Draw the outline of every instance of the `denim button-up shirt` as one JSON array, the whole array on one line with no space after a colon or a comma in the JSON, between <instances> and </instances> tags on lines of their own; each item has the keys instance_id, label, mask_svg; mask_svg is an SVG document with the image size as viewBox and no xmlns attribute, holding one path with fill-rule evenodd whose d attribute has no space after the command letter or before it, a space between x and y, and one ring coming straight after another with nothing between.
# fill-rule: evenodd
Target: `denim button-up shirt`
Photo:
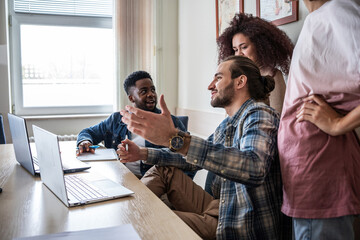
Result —
<instances>
[{"instance_id":1,"label":"denim button-up shirt","mask_svg":"<svg viewBox=\"0 0 360 240\"><path fill-rule=\"evenodd\" d=\"M279 116L273 109L262 103L258 103L249 98L241 107L234 116L225 119L207 141L197 137L192 136L186 159L181 159L176 155L163 150L159 151L153 149L149 150L147 162L163 165L171 165L189 169L190 165L199 167L209 170L217 175L212 184L212 188L215 198L221 199L219 209L219 215L217 231L217 239L278 239L285 233L281 231L283 216L280 211L282 200L282 186L279 162L277 151L277 131L279 123Z\"/></svg>"},{"instance_id":2,"label":"denim button-up shirt","mask_svg":"<svg viewBox=\"0 0 360 240\"><path fill-rule=\"evenodd\" d=\"M89 141L95 145L103 141L106 148L112 148L116 150L118 145L124 140L126 135L131 140L131 132L127 130L127 125L121 121L122 117L119 112L115 112L106 119L98 124L88 128L82 130L79 134L77 140L77 145L81 142L85 140ZM172 115L172 119L175 127L183 131L186 131L185 127L180 120L176 117ZM145 164L140 160L140 170L143 175L153 165ZM155 145L145 140L145 147L157 148L161 148L162 146ZM153 111L158 114L162 112L157 108Z\"/></svg>"}]
</instances>

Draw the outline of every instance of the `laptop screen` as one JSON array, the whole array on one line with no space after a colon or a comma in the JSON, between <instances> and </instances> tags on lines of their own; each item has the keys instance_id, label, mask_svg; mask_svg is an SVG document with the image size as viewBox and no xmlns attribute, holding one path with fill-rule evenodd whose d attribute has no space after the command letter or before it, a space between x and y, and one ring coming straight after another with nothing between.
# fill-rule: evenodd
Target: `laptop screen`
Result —
<instances>
[{"instance_id":1,"label":"laptop screen","mask_svg":"<svg viewBox=\"0 0 360 240\"><path fill-rule=\"evenodd\" d=\"M9 113L8 116L9 123L13 144L16 160L26 169L32 174L35 175L35 171L33 163L32 154L30 147L25 119L24 119L20 117Z\"/></svg>"}]
</instances>

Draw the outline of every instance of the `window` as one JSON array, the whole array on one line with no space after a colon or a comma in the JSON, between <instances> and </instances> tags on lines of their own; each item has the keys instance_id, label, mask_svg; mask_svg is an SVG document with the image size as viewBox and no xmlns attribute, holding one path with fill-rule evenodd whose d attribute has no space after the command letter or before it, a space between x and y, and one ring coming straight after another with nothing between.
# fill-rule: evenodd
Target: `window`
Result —
<instances>
[{"instance_id":1,"label":"window","mask_svg":"<svg viewBox=\"0 0 360 240\"><path fill-rule=\"evenodd\" d=\"M113 111L114 96L116 92L114 88L114 56L112 22L112 1L76 0L66 0L46 1L42 0L22 1L9 1L9 11L11 15L10 30L12 89L13 100L16 114L30 115L74 114L97 113L109 113Z\"/></svg>"}]
</instances>

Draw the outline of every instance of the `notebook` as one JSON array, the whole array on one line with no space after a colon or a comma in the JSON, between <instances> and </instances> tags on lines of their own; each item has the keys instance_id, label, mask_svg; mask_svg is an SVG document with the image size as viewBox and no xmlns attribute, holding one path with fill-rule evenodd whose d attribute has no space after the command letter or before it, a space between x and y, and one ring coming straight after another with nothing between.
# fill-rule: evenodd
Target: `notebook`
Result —
<instances>
[{"instance_id":1,"label":"notebook","mask_svg":"<svg viewBox=\"0 0 360 240\"><path fill-rule=\"evenodd\" d=\"M115 150L111 148L107 149L103 148L97 148L94 153L89 152L85 152L78 156L77 157L78 160L83 161L94 161L113 160L118 160L118 157Z\"/></svg>"},{"instance_id":2,"label":"notebook","mask_svg":"<svg viewBox=\"0 0 360 240\"><path fill-rule=\"evenodd\" d=\"M33 125L35 141L41 173L41 179L46 186L68 207L87 204L97 202L128 196L135 193L130 190L115 182L96 174L86 172L64 176L62 169L62 163L58 140L58 136L37 126Z\"/></svg>"},{"instance_id":3,"label":"notebook","mask_svg":"<svg viewBox=\"0 0 360 240\"><path fill-rule=\"evenodd\" d=\"M30 145L28 135L25 119L15 115L8 113L8 117L13 144L16 160L28 171L33 175L38 175L40 172L37 159L35 145ZM78 160L74 157L73 159L70 159L63 164L64 167L63 172L68 173L74 172L83 171L90 168L91 166Z\"/></svg>"}]
</instances>

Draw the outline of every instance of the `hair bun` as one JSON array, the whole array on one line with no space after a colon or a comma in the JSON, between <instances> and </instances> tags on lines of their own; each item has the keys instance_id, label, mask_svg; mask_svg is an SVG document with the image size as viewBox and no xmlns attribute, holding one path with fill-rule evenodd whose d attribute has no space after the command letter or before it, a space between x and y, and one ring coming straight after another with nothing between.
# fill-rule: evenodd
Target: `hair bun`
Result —
<instances>
[{"instance_id":1,"label":"hair bun","mask_svg":"<svg viewBox=\"0 0 360 240\"><path fill-rule=\"evenodd\" d=\"M275 82L273 78L274 77L272 77L268 75L266 76L261 76L261 82L262 82L264 86L265 94L267 94L274 90L275 86Z\"/></svg>"}]
</instances>

